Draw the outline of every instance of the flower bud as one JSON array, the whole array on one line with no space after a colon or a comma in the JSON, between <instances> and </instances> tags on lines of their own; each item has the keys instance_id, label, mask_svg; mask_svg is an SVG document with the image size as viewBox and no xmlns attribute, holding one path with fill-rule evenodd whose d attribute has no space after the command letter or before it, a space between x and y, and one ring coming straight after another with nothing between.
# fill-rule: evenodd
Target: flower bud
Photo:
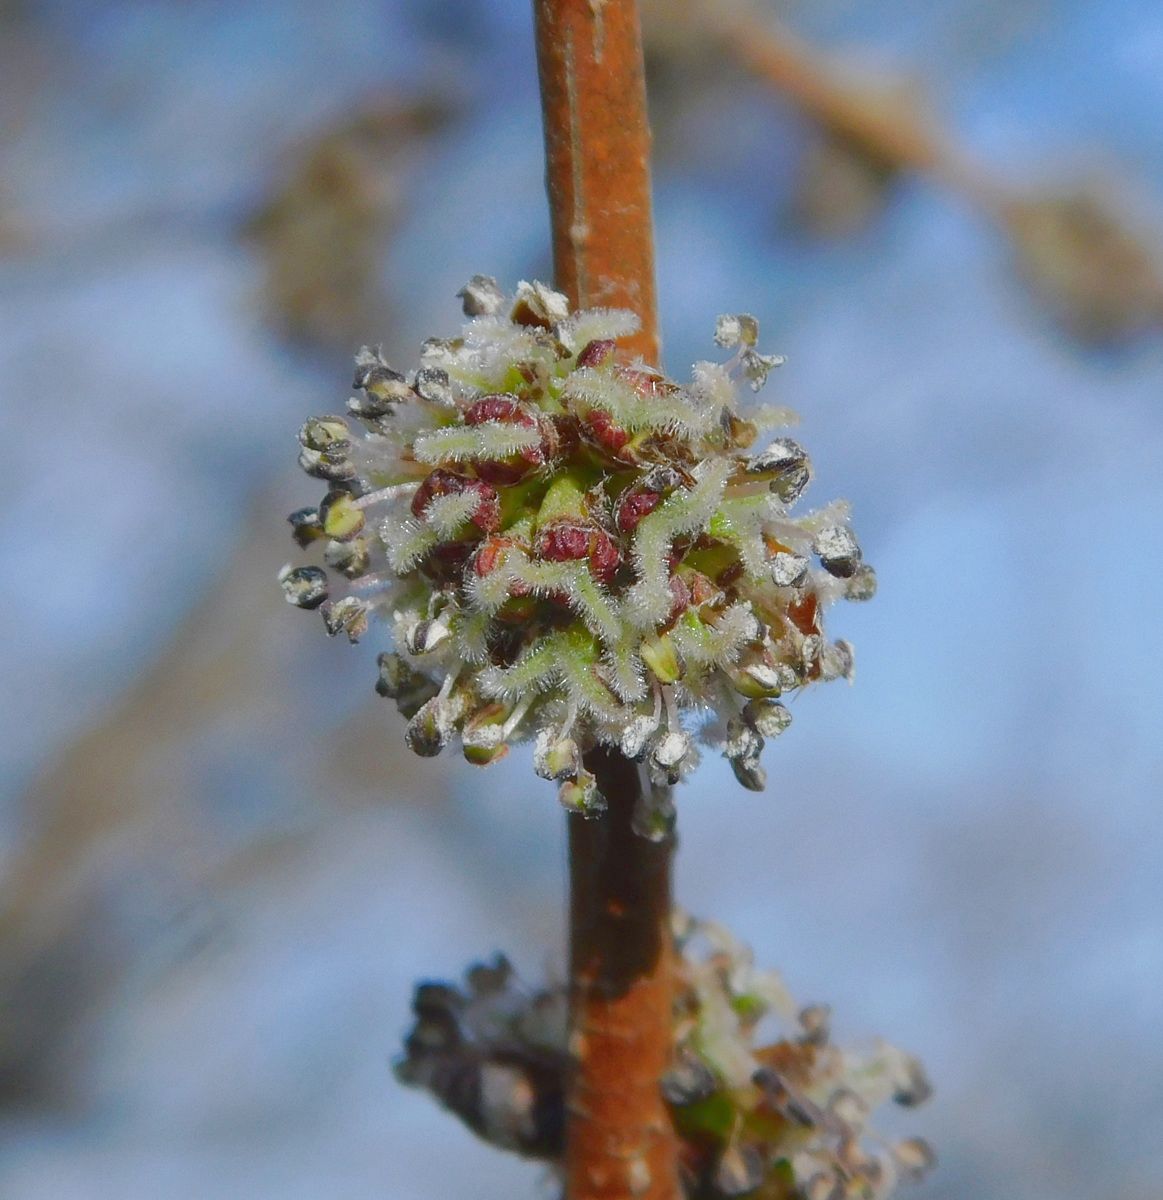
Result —
<instances>
[{"instance_id":1,"label":"flower bud","mask_svg":"<svg viewBox=\"0 0 1163 1200\"><path fill-rule=\"evenodd\" d=\"M581 769L581 755L577 744L571 737L561 735L554 727L541 729L536 736L533 754L534 772L543 779L557 781L576 777Z\"/></svg>"},{"instance_id":2,"label":"flower bud","mask_svg":"<svg viewBox=\"0 0 1163 1200\"><path fill-rule=\"evenodd\" d=\"M606 802L597 785L596 778L583 767L574 778L568 779L561 784L559 791L559 801L566 810L588 819L599 816L606 808Z\"/></svg>"},{"instance_id":3,"label":"flower bud","mask_svg":"<svg viewBox=\"0 0 1163 1200\"><path fill-rule=\"evenodd\" d=\"M327 565L352 580L357 579L367 573L370 565L370 551L368 541L362 538L347 542L329 541L324 550L324 559Z\"/></svg>"},{"instance_id":4,"label":"flower bud","mask_svg":"<svg viewBox=\"0 0 1163 1200\"><path fill-rule=\"evenodd\" d=\"M811 466L807 454L799 444L790 438L777 438L763 451L749 459L745 467L748 477L767 479L770 489L784 504L791 505L801 496L811 478Z\"/></svg>"},{"instance_id":5,"label":"flower bud","mask_svg":"<svg viewBox=\"0 0 1163 1200\"><path fill-rule=\"evenodd\" d=\"M321 568L309 567L292 568L288 563L281 570L278 577L288 603L304 609L315 609L327 600L329 592L327 575Z\"/></svg>"},{"instance_id":6,"label":"flower bud","mask_svg":"<svg viewBox=\"0 0 1163 1200\"><path fill-rule=\"evenodd\" d=\"M637 487L627 490L619 499L615 513L615 520L620 533L631 534L642 519L654 510L663 499L660 492Z\"/></svg>"},{"instance_id":7,"label":"flower bud","mask_svg":"<svg viewBox=\"0 0 1163 1200\"><path fill-rule=\"evenodd\" d=\"M384 416L397 407L415 399L415 393L400 373L391 369L380 351L365 347L356 355L356 369L352 386L363 391L363 397L349 399L348 408L353 414L366 420Z\"/></svg>"},{"instance_id":8,"label":"flower bud","mask_svg":"<svg viewBox=\"0 0 1163 1200\"><path fill-rule=\"evenodd\" d=\"M365 515L350 492L342 490L333 490L326 495L319 509L319 516L323 531L327 537L340 542L351 541L361 532L365 524Z\"/></svg>"},{"instance_id":9,"label":"flower bud","mask_svg":"<svg viewBox=\"0 0 1163 1200\"><path fill-rule=\"evenodd\" d=\"M612 339L596 339L586 344L577 356L576 365L580 367L594 367L599 366L612 358L616 348L616 342Z\"/></svg>"},{"instance_id":10,"label":"flower bud","mask_svg":"<svg viewBox=\"0 0 1163 1200\"><path fill-rule=\"evenodd\" d=\"M341 416L328 415L310 418L301 428L298 436L301 446L312 451L320 452L336 445L346 446L350 444L350 430Z\"/></svg>"},{"instance_id":11,"label":"flower bud","mask_svg":"<svg viewBox=\"0 0 1163 1200\"><path fill-rule=\"evenodd\" d=\"M440 407L451 408L455 406L454 397L447 372L436 368L422 368L416 372L414 390L424 400Z\"/></svg>"},{"instance_id":12,"label":"flower bud","mask_svg":"<svg viewBox=\"0 0 1163 1200\"><path fill-rule=\"evenodd\" d=\"M503 304L504 296L495 278L483 275L474 275L469 281L457 294L462 300L464 314L469 317L482 316L490 316L498 312Z\"/></svg>"},{"instance_id":13,"label":"flower bud","mask_svg":"<svg viewBox=\"0 0 1163 1200\"><path fill-rule=\"evenodd\" d=\"M408 629L405 635L405 648L410 655L419 656L429 653L448 640L451 635L450 624L439 618L434 619L425 619L418 621Z\"/></svg>"},{"instance_id":14,"label":"flower bud","mask_svg":"<svg viewBox=\"0 0 1163 1200\"><path fill-rule=\"evenodd\" d=\"M323 530L319 520L319 513L316 507L305 507L292 512L287 519L292 529L292 535L299 546L304 549L312 542L324 536Z\"/></svg>"},{"instance_id":15,"label":"flower bud","mask_svg":"<svg viewBox=\"0 0 1163 1200\"><path fill-rule=\"evenodd\" d=\"M870 600L875 596L877 588L877 578L874 568L867 564L861 564L847 580L845 591L846 598L853 601L862 602Z\"/></svg>"},{"instance_id":16,"label":"flower bud","mask_svg":"<svg viewBox=\"0 0 1163 1200\"><path fill-rule=\"evenodd\" d=\"M300 451L298 462L300 466L308 475L331 482L344 482L354 479L358 473L354 464L347 456L348 447L343 443L336 443L321 451L304 448Z\"/></svg>"},{"instance_id":17,"label":"flower bud","mask_svg":"<svg viewBox=\"0 0 1163 1200\"><path fill-rule=\"evenodd\" d=\"M772 580L778 587L795 587L800 585L806 577L809 565L808 561L805 557L786 551L780 551L773 555L770 561L770 571Z\"/></svg>"},{"instance_id":18,"label":"flower bud","mask_svg":"<svg viewBox=\"0 0 1163 1200\"><path fill-rule=\"evenodd\" d=\"M936 1156L929 1144L921 1138L909 1138L896 1143L892 1148L892 1156L902 1175L911 1181L919 1180L936 1165Z\"/></svg>"},{"instance_id":19,"label":"flower bud","mask_svg":"<svg viewBox=\"0 0 1163 1200\"><path fill-rule=\"evenodd\" d=\"M814 551L819 557L822 565L830 574L842 578L848 578L854 575L861 563L862 554L855 537L847 526L837 524L826 527L819 532L814 543Z\"/></svg>"},{"instance_id":20,"label":"flower bud","mask_svg":"<svg viewBox=\"0 0 1163 1200\"><path fill-rule=\"evenodd\" d=\"M439 697L435 697L424 704L416 713L409 722L405 732L405 739L409 748L420 757L435 757L446 747L451 731L451 723L448 717L446 701Z\"/></svg>"},{"instance_id":21,"label":"flower bud","mask_svg":"<svg viewBox=\"0 0 1163 1200\"><path fill-rule=\"evenodd\" d=\"M615 457L620 457L630 440L630 433L622 426L605 410L598 408L591 408L583 417L582 432L586 439L600 449Z\"/></svg>"},{"instance_id":22,"label":"flower bud","mask_svg":"<svg viewBox=\"0 0 1163 1200\"><path fill-rule=\"evenodd\" d=\"M594 523L558 519L542 525L537 534L534 544L534 554L547 561L558 562L587 560L594 576L602 583L610 583L621 561L617 544L607 532Z\"/></svg>"},{"instance_id":23,"label":"flower bud","mask_svg":"<svg viewBox=\"0 0 1163 1200\"><path fill-rule=\"evenodd\" d=\"M369 616L368 604L356 597L348 596L325 606L322 610L326 629L329 636L335 637L342 631L352 643L358 642L368 628Z\"/></svg>"},{"instance_id":24,"label":"flower bud","mask_svg":"<svg viewBox=\"0 0 1163 1200\"><path fill-rule=\"evenodd\" d=\"M670 730L657 739L651 747L648 756L648 762L653 771L665 784L672 785L678 782L693 756L693 743L689 735L680 730Z\"/></svg>"},{"instance_id":25,"label":"flower bud","mask_svg":"<svg viewBox=\"0 0 1163 1200\"><path fill-rule=\"evenodd\" d=\"M438 689L432 681L412 668L398 653L381 653L377 659L379 674L375 687L376 692L381 696L395 701L398 709L406 718L412 718L422 706L435 695Z\"/></svg>"},{"instance_id":26,"label":"flower bud","mask_svg":"<svg viewBox=\"0 0 1163 1200\"><path fill-rule=\"evenodd\" d=\"M499 525L501 514L500 498L496 488L490 484L443 468L436 468L424 479L414 495L411 504L411 512L418 517L422 517L431 501L438 497L472 492L477 497L477 503L469 518L476 527L484 532L494 532Z\"/></svg>"},{"instance_id":27,"label":"flower bud","mask_svg":"<svg viewBox=\"0 0 1163 1200\"><path fill-rule=\"evenodd\" d=\"M754 346L758 340L759 326L755 317L748 313L720 315L716 321L714 336L715 344L724 349L730 349L739 346Z\"/></svg>"}]
</instances>

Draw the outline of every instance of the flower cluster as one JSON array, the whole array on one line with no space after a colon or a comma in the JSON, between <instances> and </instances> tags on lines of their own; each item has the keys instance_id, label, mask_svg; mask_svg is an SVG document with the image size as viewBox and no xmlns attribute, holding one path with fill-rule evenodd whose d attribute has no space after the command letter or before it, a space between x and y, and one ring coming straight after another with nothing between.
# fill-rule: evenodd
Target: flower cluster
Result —
<instances>
[{"instance_id":1,"label":"flower cluster","mask_svg":"<svg viewBox=\"0 0 1163 1200\"><path fill-rule=\"evenodd\" d=\"M830 1041L828 1007L819 1005L798 1009L776 973L756 970L749 951L721 926L675 912L674 930L679 951L674 1063L661 1084L680 1140L683 1177L687 1196L710 1200L746 1195L768 1200L884 1200L900 1183L918 1179L933 1164L933 1153L921 1138L887 1142L869 1125L872 1112L890 1099L908 1108L925 1101L931 1090L918 1060L882 1042L863 1053L842 1049ZM426 1089L490 1143L556 1165L563 1154L564 1087L568 1069L566 989L523 989L505 959L469 970L464 991L443 983L423 983L416 989L413 1006L417 1020L396 1069L400 1081Z\"/></svg>"},{"instance_id":2,"label":"flower cluster","mask_svg":"<svg viewBox=\"0 0 1163 1200\"><path fill-rule=\"evenodd\" d=\"M376 350L361 350L348 413L311 418L300 430L301 466L328 486L322 501L289 517L298 544L321 550L321 564L284 568L280 578L290 603L321 610L329 633L358 640L375 614L391 623L395 649L381 656L378 689L408 716L407 742L418 755L436 755L455 737L471 763L494 763L515 740L533 739L536 772L560 783L563 804L590 813L603 804L582 755L600 742L648 765L655 782L674 783L695 763L694 725L725 752L743 786L762 789L761 749L791 721L780 698L814 680L851 675L852 648L823 638L822 610L837 597L868 598L876 587L839 502L795 519L788 514L810 480L810 461L798 442L774 432L796 420L787 409L740 405L740 383L757 391L780 360L757 351L757 322L748 315L720 317L715 339L729 361L696 363L685 386L620 353L617 340L637 328L633 314L614 310L569 311L564 297L535 282L506 298L491 278L475 277L461 292L468 321L459 337L425 343L419 368L405 377Z\"/></svg>"},{"instance_id":3,"label":"flower cluster","mask_svg":"<svg viewBox=\"0 0 1163 1200\"><path fill-rule=\"evenodd\" d=\"M882 1041L863 1052L839 1048L830 1039L830 1008L820 1004L798 1009L776 972L756 970L750 951L722 926L675 913L674 923L681 964L674 1067L662 1084L685 1150L685 1165L693 1194L712 1200L745 1194L770 1200L795 1194L810 1200L885 1200L899 1183L919 1179L934 1163L931 1148L918 1137L889 1143L868 1123L873 1111L890 1100L908 1108L924 1102L932 1090L917 1059ZM773 1024L779 1036L768 1040L763 1035Z\"/></svg>"}]
</instances>

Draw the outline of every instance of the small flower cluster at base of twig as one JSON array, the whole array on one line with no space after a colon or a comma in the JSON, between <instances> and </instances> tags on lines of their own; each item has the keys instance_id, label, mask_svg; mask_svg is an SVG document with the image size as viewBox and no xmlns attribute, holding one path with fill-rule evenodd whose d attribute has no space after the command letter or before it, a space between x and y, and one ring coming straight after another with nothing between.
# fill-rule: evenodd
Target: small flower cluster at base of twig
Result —
<instances>
[{"instance_id":1,"label":"small flower cluster at base of twig","mask_svg":"<svg viewBox=\"0 0 1163 1200\"><path fill-rule=\"evenodd\" d=\"M919 1179L934 1163L933 1151L919 1137L889 1142L870 1123L873 1112L888 1101L910 1108L924 1102L931 1090L918 1060L882 1042L863 1052L839 1048L831 1041L827 1006L797 1007L777 974L755 969L750 951L721 926L675 913L673 924L679 952L673 1066L660 1084L679 1135L685 1192L693 1200L720 1200L745 1195L767 1200L885 1200L900 1183ZM567 996L564 986L537 991L523 987L504 958L469 970L463 990L441 982L420 984L413 999L416 1022L395 1071L404 1083L425 1088L483 1138L503 1148L556 1165L563 1154L564 1089L567 1071Z\"/></svg>"},{"instance_id":2,"label":"small flower cluster at base of twig","mask_svg":"<svg viewBox=\"0 0 1163 1200\"><path fill-rule=\"evenodd\" d=\"M374 615L388 620L396 649L381 656L378 689L408 716L407 743L425 757L458 740L468 761L485 766L504 755L513 741L533 740L536 773L558 782L565 807L591 815L604 803L582 755L601 743L647 765L656 783L676 783L698 761L692 727L704 721L746 788L764 787L760 751L791 719L780 697L816 680L852 676L852 647L824 640L822 610L836 598L867 599L876 587L840 502L797 518L789 514L812 475L808 455L791 437L760 435L795 421L788 409L740 406L740 384L757 391L781 359L758 352L758 323L748 314L720 317L714 338L730 361L695 363L690 383L678 384L641 360L625 361L617 342L637 327L633 313L603 309L570 313L564 296L534 282L506 298L492 279L476 276L462 292L468 321L459 337L427 341L419 368L407 375L394 370L377 350L362 350L347 414L312 418L300 430L301 466L327 485L321 503L290 515L295 540L320 551L320 564L285 568L281 578L288 602L321 611L329 633L359 640Z\"/></svg>"}]
</instances>

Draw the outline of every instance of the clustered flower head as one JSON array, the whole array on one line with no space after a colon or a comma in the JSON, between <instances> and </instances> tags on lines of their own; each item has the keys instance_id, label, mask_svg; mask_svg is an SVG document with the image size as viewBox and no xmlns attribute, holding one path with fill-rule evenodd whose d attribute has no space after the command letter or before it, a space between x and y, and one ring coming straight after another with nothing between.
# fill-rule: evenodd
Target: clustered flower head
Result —
<instances>
[{"instance_id":1,"label":"clustered flower head","mask_svg":"<svg viewBox=\"0 0 1163 1200\"><path fill-rule=\"evenodd\" d=\"M864 1052L844 1049L830 1041L830 1010L821 1004L798 1009L777 973L755 969L750 951L721 926L676 912L673 920L678 956L674 1062L661 1084L679 1139L685 1194L699 1200L720 1200L745 1195L765 1200L884 1200L900 1183L918 1180L934 1163L933 1151L919 1137L888 1141L871 1124L872 1113L889 1101L908 1108L924 1102L932 1090L917 1059L881 1041ZM402 1082L426 1089L481 1136L495 1145L557 1165L564 1151L564 1091L568 1073L566 988L525 989L504 958L470 969L463 990L444 983L421 983L413 998L416 1021L396 1070Z\"/></svg>"},{"instance_id":2,"label":"clustered flower head","mask_svg":"<svg viewBox=\"0 0 1163 1200\"><path fill-rule=\"evenodd\" d=\"M692 731L722 748L744 787L764 787L760 752L791 720L782 698L813 681L852 675L852 648L824 640L823 611L837 597L868 598L876 587L840 502L794 518L789 514L812 476L808 455L780 430L796 420L787 409L741 404L741 384L757 392L780 359L759 353L757 321L747 314L719 317L714 339L728 361L696 363L686 385L619 351L618 340L636 329L634 314L605 308L570 313L565 297L538 283L521 283L510 298L489 278L477 276L461 292L468 321L458 337L426 341L418 369L406 375L392 368L379 350L361 350L347 414L313 417L300 429L301 465L328 488L321 502L289 517L297 542L322 551L319 564L284 568L280 578L290 603L321 610L328 633L358 640L378 615L393 629L394 649L381 655L378 687L409 719L407 742L418 755L435 755L456 739L470 763L492 764L516 741L533 740L536 773L559 782L563 804L584 814L599 811L603 803L582 756L602 743L646 764L656 784L676 783L698 760Z\"/></svg>"}]
</instances>

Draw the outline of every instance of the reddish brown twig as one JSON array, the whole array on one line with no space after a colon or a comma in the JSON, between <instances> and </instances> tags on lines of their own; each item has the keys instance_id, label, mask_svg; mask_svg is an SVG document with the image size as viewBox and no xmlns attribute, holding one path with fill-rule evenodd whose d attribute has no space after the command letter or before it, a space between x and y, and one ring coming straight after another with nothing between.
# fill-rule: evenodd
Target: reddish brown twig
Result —
<instances>
[{"instance_id":1,"label":"reddish brown twig","mask_svg":"<svg viewBox=\"0 0 1163 1200\"><path fill-rule=\"evenodd\" d=\"M672 1047L674 970L669 929L671 843L651 841L634 833L632 816L641 795L640 769L613 750L598 749L585 756L609 807L599 820L570 816L571 1044L573 1067L567 1104L566 1193L569 1200L678 1200L677 1140L659 1087ZM556 282L575 306L627 307L638 313L642 330L626 347L655 364L659 362L649 171L649 134L636 0L534 0Z\"/></svg>"},{"instance_id":2,"label":"reddish brown twig","mask_svg":"<svg viewBox=\"0 0 1163 1200\"><path fill-rule=\"evenodd\" d=\"M638 765L602 747L586 756L586 767L594 773L610 808L599 820L570 816L571 1046L575 1066L567 1106L566 1193L569 1200L678 1200L679 1191L676 1137L659 1086L672 1052L674 970L672 942L669 930L671 841L653 842L633 831L633 813L642 789Z\"/></svg>"},{"instance_id":3,"label":"reddish brown twig","mask_svg":"<svg viewBox=\"0 0 1163 1200\"><path fill-rule=\"evenodd\" d=\"M636 0L534 0L556 283L576 307L603 306L629 308L637 313L643 326L634 339L626 339L626 347L657 366L659 354L655 288L649 163L650 135L647 117L641 41Z\"/></svg>"}]
</instances>

